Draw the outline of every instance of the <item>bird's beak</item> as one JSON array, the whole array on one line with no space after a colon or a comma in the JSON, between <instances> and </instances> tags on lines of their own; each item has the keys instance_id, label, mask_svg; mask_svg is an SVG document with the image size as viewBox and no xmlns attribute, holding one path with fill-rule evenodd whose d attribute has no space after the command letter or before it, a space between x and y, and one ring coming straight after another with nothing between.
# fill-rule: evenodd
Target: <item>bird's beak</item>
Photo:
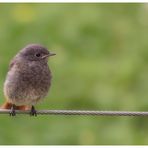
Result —
<instances>
[{"instance_id":1,"label":"bird's beak","mask_svg":"<svg viewBox=\"0 0 148 148\"><path fill-rule=\"evenodd\" d=\"M53 56L57 54L54 53L49 53L49 56Z\"/></svg>"},{"instance_id":2,"label":"bird's beak","mask_svg":"<svg viewBox=\"0 0 148 148\"><path fill-rule=\"evenodd\" d=\"M42 59L52 56L57 55L54 53L49 53L49 54L42 56Z\"/></svg>"}]
</instances>

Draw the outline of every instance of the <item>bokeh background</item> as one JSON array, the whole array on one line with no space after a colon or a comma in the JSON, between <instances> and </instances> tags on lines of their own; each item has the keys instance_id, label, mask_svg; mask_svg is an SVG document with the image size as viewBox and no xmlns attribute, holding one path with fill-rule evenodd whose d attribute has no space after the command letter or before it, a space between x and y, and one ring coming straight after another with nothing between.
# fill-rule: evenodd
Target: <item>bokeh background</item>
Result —
<instances>
[{"instance_id":1,"label":"bokeh background","mask_svg":"<svg viewBox=\"0 0 148 148\"><path fill-rule=\"evenodd\" d=\"M4 103L3 86L10 59L22 48L29 43L39 43L45 45L50 50L58 54L50 59L49 64L53 75L52 86L49 94L43 103L36 105L37 109L64 109L95 110L117 110L144 111L148 111L148 16L148 4L65 4L1 4L0 5L0 103ZM8 144L37 145L85 145L140 144L148 144L148 118L144 117L100 117L66 116L44 116L32 117L25 115L23 116L19 115L13 118L8 115L0 115L0 145Z\"/></svg>"}]
</instances>

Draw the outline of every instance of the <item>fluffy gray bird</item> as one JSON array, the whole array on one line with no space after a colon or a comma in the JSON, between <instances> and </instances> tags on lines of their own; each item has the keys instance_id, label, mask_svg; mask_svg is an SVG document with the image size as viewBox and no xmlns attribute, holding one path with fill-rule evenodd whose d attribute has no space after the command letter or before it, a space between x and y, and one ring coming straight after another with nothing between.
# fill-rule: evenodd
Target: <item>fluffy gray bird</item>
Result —
<instances>
[{"instance_id":1,"label":"fluffy gray bird","mask_svg":"<svg viewBox=\"0 0 148 148\"><path fill-rule=\"evenodd\" d=\"M51 81L51 73L47 63L48 63L48 58L51 56L55 55L54 53L50 53L47 49L41 45L37 44L32 44L28 45L19 52L12 60L9 67L9 71L8 71L4 85L4 94L6 98L6 103L0 108L11 109L10 116L16 116L15 109L19 109L21 110L26 108L26 106L31 106L31 108L30 115L37 116L36 111L34 105L41 100L46 96L50 87Z\"/></svg>"}]
</instances>

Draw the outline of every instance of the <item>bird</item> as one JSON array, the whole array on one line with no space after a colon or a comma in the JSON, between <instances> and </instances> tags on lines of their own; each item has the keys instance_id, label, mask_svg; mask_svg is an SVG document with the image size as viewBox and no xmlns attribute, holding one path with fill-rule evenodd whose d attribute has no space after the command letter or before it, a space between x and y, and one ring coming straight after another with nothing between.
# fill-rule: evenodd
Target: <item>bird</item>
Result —
<instances>
[{"instance_id":1,"label":"bird","mask_svg":"<svg viewBox=\"0 0 148 148\"><path fill-rule=\"evenodd\" d=\"M21 110L30 110L30 115L33 116L37 116L37 112L35 108L35 105L46 97L50 88L52 76L51 71L48 65L48 58L57 54L50 52L47 48L42 45L38 44L29 44L19 51L14 57L11 61L9 65L9 69L5 79L4 86L3 91L4 89L4 95L6 99L6 102L0 107L3 109L10 109L10 116L15 116L16 114L16 109Z\"/></svg>"}]
</instances>

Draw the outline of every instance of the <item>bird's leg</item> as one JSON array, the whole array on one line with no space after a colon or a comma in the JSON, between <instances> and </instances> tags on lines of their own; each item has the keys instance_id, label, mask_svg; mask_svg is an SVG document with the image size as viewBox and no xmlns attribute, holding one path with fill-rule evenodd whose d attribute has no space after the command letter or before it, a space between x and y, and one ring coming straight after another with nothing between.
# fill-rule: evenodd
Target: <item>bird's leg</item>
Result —
<instances>
[{"instance_id":1,"label":"bird's leg","mask_svg":"<svg viewBox=\"0 0 148 148\"><path fill-rule=\"evenodd\" d=\"M13 104L12 104L9 115L12 116L16 116L15 107L17 107Z\"/></svg>"},{"instance_id":2,"label":"bird's leg","mask_svg":"<svg viewBox=\"0 0 148 148\"><path fill-rule=\"evenodd\" d=\"M37 113L34 106L32 105L30 113L31 116L37 116Z\"/></svg>"}]
</instances>

